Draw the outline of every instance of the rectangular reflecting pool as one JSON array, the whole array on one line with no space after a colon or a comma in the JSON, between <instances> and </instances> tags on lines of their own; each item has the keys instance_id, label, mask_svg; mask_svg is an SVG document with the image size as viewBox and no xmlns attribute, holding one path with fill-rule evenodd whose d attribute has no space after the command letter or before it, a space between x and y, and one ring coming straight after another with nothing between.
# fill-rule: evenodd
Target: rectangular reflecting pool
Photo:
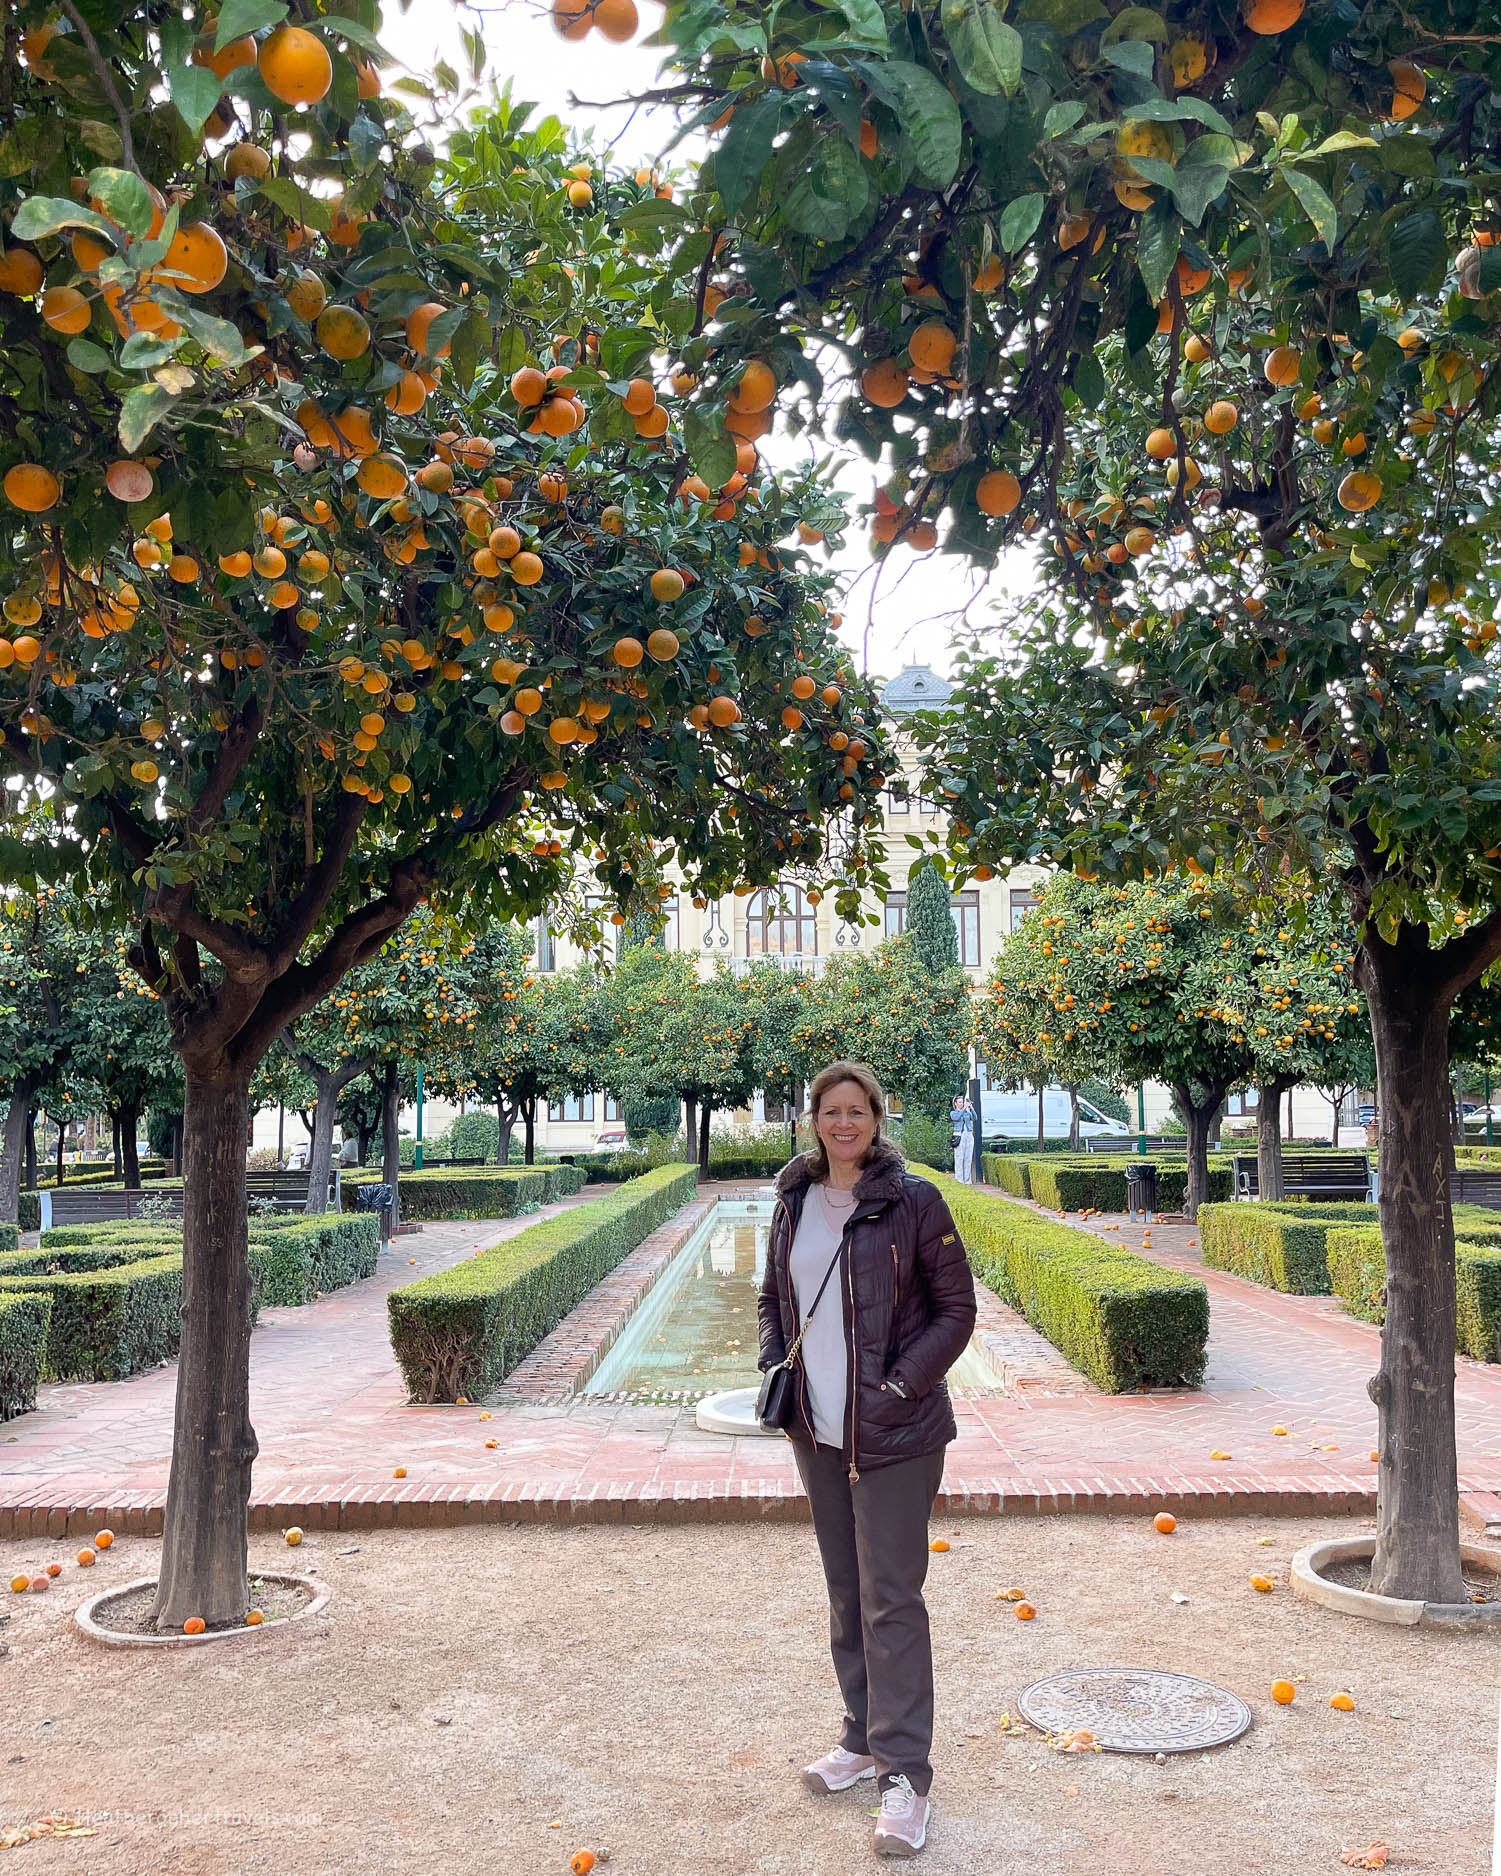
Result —
<instances>
[{"instance_id":1,"label":"rectangular reflecting pool","mask_svg":"<svg viewBox=\"0 0 1501 1876\"><path fill-rule=\"evenodd\" d=\"M766 1200L721 1200L641 1303L598 1368L580 1391L586 1394L703 1394L759 1386L757 1308L774 1201ZM950 1386L998 1392L1000 1374L983 1347L971 1342L949 1373Z\"/></svg>"}]
</instances>

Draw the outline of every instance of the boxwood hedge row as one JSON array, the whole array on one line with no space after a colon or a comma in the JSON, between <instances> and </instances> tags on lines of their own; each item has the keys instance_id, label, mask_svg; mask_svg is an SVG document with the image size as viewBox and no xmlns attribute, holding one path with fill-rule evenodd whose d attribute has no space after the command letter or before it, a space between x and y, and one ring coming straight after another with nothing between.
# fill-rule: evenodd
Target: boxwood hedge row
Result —
<instances>
[{"instance_id":1,"label":"boxwood hedge row","mask_svg":"<svg viewBox=\"0 0 1501 1876\"><path fill-rule=\"evenodd\" d=\"M683 1164L654 1169L606 1196L540 1222L478 1256L394 1292L387 1298L391 1340L412 1401L453 1401L461 1393L473 1401L491 1390L644 1238L696 1193L696 1170Z\"/></svg>"},{"instance_id":2,"label":"boxwood hedge row","mask_svg":"<svg viewBox=\"0 0 1501 1876\"><path fill-rule=\"evenodd\" d=\"M1018 1311L1078 1369L1109 1391L1119 1392L1139 1386L1198 1386L1205 1369L1209 1314L1207 1291L1200 1279L1159 1266L1121 1246L1040 1217L928 1167L915 1165L912 1170L938 1187L948 1203L976 1275Z\"/></svg>"},{"instance_id":3,"label":"boxwood hedge row","mask_svg":"<svg viewBox=\"0 0 1501 1876\"><path fill-rule=\"evenodd\" d=\"M1501 1224L1484 1224L1467 1217L1456 1217L1456 1334L1458 1349L1474 1359L1490 1362L1501 1360ZM1327 1254L1332 1289L1352 1315L1380 1326L1384 1321L1385 1258L1379 1225L1337 1227L1328 1233Z\"/></svg>"},{"instance_id":4,"label":"boxwood hedge row","mask_svg":"<svg viewBox=\"0 0 1501 1876\"><path fill-rule=\"evenodd\" d=\"M43 1292L0 1294L0 1422L35 1407L37 1383L40 1375L47 1332L53 1305L51 1297Z\"/></svg>"},{"instance_id":5,"label":"boxwood hedge row","mask_svg":"<svg viewBox=\"0 0 1501 1876\"><path fill-rule=\"evenodd\" d=\"M402 1172L399 1178L400 1217L411 1222L511 1217L578 1192L587 1181L583 1168L552 1163L528 1168L442 1169ZM344 1211L356 1211L358 1189L378 1180L379 1174L347 1176L340 1182Z\"/></svg>"},{"instance_id":6,"label":"boxwood hedge row","mask_svg":"<svg viewBox=\"0 0 1501 1876\"><path fill-rule=\"evenodd\" d=\"M1330 1231L1342 1225L1376 1223L1377 1207L1353 1201L1321 1203L1243 1201L1202 1206L1197 1219L1204 1263L1290 1294L1330 1295L1331 1281L1325 1243Z\"/></svg>"}]
</instances>

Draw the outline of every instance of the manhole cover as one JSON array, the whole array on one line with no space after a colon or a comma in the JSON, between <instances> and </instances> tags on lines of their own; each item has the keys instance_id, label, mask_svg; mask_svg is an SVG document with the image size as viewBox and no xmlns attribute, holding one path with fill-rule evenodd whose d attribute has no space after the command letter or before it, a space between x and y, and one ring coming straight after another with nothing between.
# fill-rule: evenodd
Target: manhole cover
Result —
<instances>
[{"instance_id":1,"label":"manhole cover","mask_svg":"<svg viewBox=\"0 0 1501 1876\"><path fill-rule=\"evenodd\" d=\"M1105 1751L1148 1754L1195 1751L1227 1743L1241 1735L1251 1724L1250 1708L1235 1694L1197 1677L1157 1670L1101 1668L1065 1672L1030 1685L1020 1696L1020 1711L1030 1723L1051 1733L1086 1727Z\"/></svg>"}]
</instances>

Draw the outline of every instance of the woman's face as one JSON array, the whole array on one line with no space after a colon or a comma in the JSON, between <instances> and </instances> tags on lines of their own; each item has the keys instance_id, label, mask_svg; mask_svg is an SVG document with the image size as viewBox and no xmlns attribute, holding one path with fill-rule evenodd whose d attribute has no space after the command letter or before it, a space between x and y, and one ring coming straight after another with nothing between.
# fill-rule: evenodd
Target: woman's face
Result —
<instances>
[{"instance_id":1,"label":"woman's face","mask_svg":"<svg viewBox=\"0 0 1501 1876\"><path fill-rule=\"evenodd\" d=\"M832 1167L860 1166L874 1143L878 1130L878 1122L863 1088L855 1081L841 1081L824 1091L815 1119L815 1128Z\"/></svg>"}]
</instances>

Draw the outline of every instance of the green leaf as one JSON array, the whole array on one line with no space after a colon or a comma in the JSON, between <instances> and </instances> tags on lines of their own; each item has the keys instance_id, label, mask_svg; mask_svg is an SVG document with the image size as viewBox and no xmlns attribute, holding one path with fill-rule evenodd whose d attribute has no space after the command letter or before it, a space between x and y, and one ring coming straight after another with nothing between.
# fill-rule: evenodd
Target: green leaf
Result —
<instances>
[{"instance_id":1,"label":"green leaf","mask_svg":"<svg viewBox=\"0 0 1501 1876\"><path fill-rule=\"evenodd\" d=\"M1155 54L1152 46L1143 40L1128 38L1106 45L1102 39L1101 56L1107 63L1150 82L1155 73Z\"/></svg>"},{"instance_id":2,"label":"green leaf","mask_svg":"<svg viewBox=\"0 0 1501 1876\"><path fill-rule=\"evenodd\" d=\"M1165 44L1169 37L1167 26L1160 14L1145 7L1131 6L1122 10L1101 33L1102 48L1122 40L1152 41Z\"/></svg>"},{"instance_id":3,"label":"green leaf","mask_svg":"<svg viewBox=\"0 0 1501 1876\"><path fill-rule=\"evenodd\" d=\"M724 429L719 414L696 407L688 408L683 417L684 442L694 469L711 489L718 490L736 473L736 444Z\"/></svg>"},{"instance_id":4,"label":"green leaf","mask_svg":"<svg viewBox=\"0 0 1501 1876\"><path fill-rule=\"evenodd\" d=\"M874 50L883 51L888 49L890 42L886 21L878 0L835 0L839 11L847 21L852 39Z\"/></svg>"},{"instance_id":5,"label":"green leaf","mask_svg":"<svg viewBox=\"0 0 1501 1876\"><path fill-rule=\"evenodd\" d=\"M1138 243L1138 268L1144 285L1153 300L1161 300L1180 251L1180 231L1177 214L1165 204L1158 202L1143 213L1139 226Z\"/></svg>"},{"instance_id":6,"label":"green leaf","mask_svg":"<svg viewBox=\"0 0 1501 1876\"><path fill-rule=\"evenodd\" d=\"M138 449L155 426L177 402L176 397L163 386L153 383L133 387L122 403L118 431L121 446L127 453Z\"/></svg>"},{"instance_id":7,"label":"green leaf","mask_svg":"<svg viewBox=\"0 0 1501 1876\"><path fill-rule=\"evenodd\" d=\"M801 166L785 195L781 212L791 226L820 240L837 241L844 239L851 220L861 212L868 198L869 186L865 170L857 151L842 135L826 134L811 165Z\"/></svg>"},{"instance_id":8,"label":"green leaf","mask_svg":"<svg viewBox=\"0 0 1501 1876\"><path fill-rule=\"evenodd\" d=\"M1425 208L1411 211L1396 222L1388 232L1386 247L1393 288L1403 300L1413 300L1436 288L1447 266L1448 255L1442 222L1435 210Z\"/></svg>"},{"instance_id":9,"label":"green leaf","mask_svg":"<svg viewBox=\"0 0 1501 1876\"><path fill-rule=\"evenodd\" d=\"M1097 409L1104 402L1106 386L1103 368L1097 356L1092 352L1081 356L1075 368L1072 382L1074 391L1086 409Z\"/></svg>"},{"instance_id":10,"label":"green leaf","mask_svg":"<svg viewBox=\"0 0 1501 1876\"><path fill-rule=\"evenodd\" d=\"M1320 184L1312 177L1292 167L1279 164L1277 173L1287 184L1301 204L1324 244L1332 250L1337 240L1338 218L1334 204Z\"/></svg>"},{"instance_id":11,"label":"green leaf","mask_svg":"<svg viewBox=\"0 0 1501 1876\"><path fill-rule=\"evenodd\" d=\"M1404 134L1383 138L1379 144L1381 166L1392 173L1416 177L1433 177L1437 175L1437 165L1429 141L1420 135Z\"/></svg>"},{"instance_id":12,"label":"green leaf","mask_svg":"<svg viewBox=\"0 0 1501 1876\"><path fill-rule=\"evenodd\" d=\"M1288 160L1302 161L1355 148L1379 149L1380 145L1374 139L1349 131L1338 131L1325 138L1315 147L1296 154Z\"/></svg>"},{"instance_id":13,"label":"green leaf","mask_svg":"<svg viewBox=\"0 0 1501 1876\"><path fill-rule=\"evenodd\" d=\"M26 199L15 212L10 231L16 239L31 241L45 237L67 227L84 227L101 234L114 241L119 231L103 216L66 198L33 196Z\"/></svg>"},{"instance_id":14,"label":"green leaf","mask_svg":"<svg viewBox=\"0 0 1501 1876\"><path fill-rule=\"evenodd\" d=\"M327 201L313 196L299 187L295 181L288 177L268 176L256 185L260 194L294 220L327 233L332 226Z\"/></svg>"},{"instance_id":15,"label":"green leaf","mask_svg":"<svg viewBox=\"0 0 1501 1876\"><path fill-rule=\"evenodd\" d=\"M195 134L199 133L214 110L223 91L223 83L214 72L207 67L184 64L168 66L165 73L173 104L189 130Z\"/></svg>"},{"instance_id":16,"label":"green leaf","mask_svg":"<svg viewBox=\"0 0 1501 1876\"><path fill-rule=\"evenodd\" d=\"M245 357L244 337L232 322L209 314L185 302L174 313L174 317L208 354L227 366L238 366Z\"/></svg>"},{"instance_id":17,"label":"green leaf","mask_svg":"<svg viewBox=\"0 0 1501 1876\"><path fill-rule=\"evenodd\" d=\"M134 334L124 342L120 355L120 365L127 370L149 369L175 355L177 341L162 339L151 333L143 332Z\"/></svg>"},{"instance_id":18,"label":"green leaf","mask_svg":"<svg viewBox=\"0 0 1501 1876\"><path fill-rule=\"evenodd\" d=\"M1501 246L1493 246L1482 250L1477 272L1478 285L1483 293L1488 294L1501 290Z\"/></svg>"},{"instance_id":19,"label":"green leaf","mask_svg":"<svg viewBox=\"0 0 1501 1876\"><path fill-rule=\"evenodd\" d=\"M733 220L746 200L752 197L771 156L782 115L782 97L777 91L746 105L736 107L728 132L713 154L714 179L727 216Z\"/></svg>"},{"instance_id":20,"label":"green leaf","mask_svg":"<svg viewBox=\"0 0 1501 1876\"><path fill-rule=\"evenodd\" d=\"M1176 99L1149 99L1131 105L1125 115L1132 120L1159 121L1198 121L1222 135L1233 137L1233 128L1217 110L1203 100L1193 97L1181 97Z\"/></svg>"},{"instance_id":21,"label":"green leaf","mask_svg":"<svg viewBox=\"0 0 1501 1876\"><path fill-rule=\"evenodd\" d=\"M999 220L999 238L1006 253L1016 253L1027 244L1039 225L1047 200L1040 192L1019 197L1008 203Z\"/></svg>"},{"instance_id":22,"label":"green leaf","mask_svg":"<svg viewBox=\"0 0 1501 1876\"><path fill-rule=\"evenodd\" d=\"M155 205L145 182L135 171L102 166L91 170L88 180L89 199L99 203L101 212L132 236L144 235L149 229L155 210Z\"/></svg>"},{"instance_id":23,"label":"green leaf","mask_svg":"<svg viewBox=\"0 0 1501 1876\"><path fill-rule=\"evenodd\" d=\"M1025 0L1021 10L1022 17L1031 20L1038 20L1053 27L1061 36L1068 37L1101 18L1109 18L1108 9L1098 0Z\"/></svg>"},{"instance_id":24,"label":"green leaf","mask_svg":"<svg viewBox=\"0 0 1501 1876\"><path fill-rule=\"evenodd\" d=\"M891 106L901 125L920 177L933 187L947 187L958 171L964 126L956 100L931 70L899 60L878 65L867 61L859 65L873 91Z\"/></svg>"},{"instance_id":25,"label":"green leaf","mask_svg":"<svg viewBox=\"0 0 1501 1876\"><path fill-rule=\"evenodd\" d=\"M284 0L225 0L219 14L214 50L220 51L237 38L283 22L289 12Z\"/></svg>"},{"instance_id":26,"label":"green leaf","mask_svg":"<svg viewBox=\"0 0 1501 1876\"><path fill-rule=\"evenodd\" d=\"M1002 0L943 0L941 11L942 24L959 71L970 86L982 95L1014 95L1021 85L1022 41L1020 34L1002 18Z\"/></svg>"},{"instance_id":27,"label":"green leaf","mask_svg":"<svg viewBox=\"0 0 1501 1876\"><path fill-rule=\"evenodd\" d=\"M1206 208L1223 192L1235 162L1233 143L1212 133L1208 133L1195 139L1187 148L1170 184L1175 203L1184 219L1194 226L1199 226Z\"/></svg>"},{"instance_id":28,"label":"green leaf","mask_svg":"<svg viewBox=\"0 0 1501 1876\"><path fill-rule=\"evenodd\" d=\"M1078 124L1085 115L1086 107L1082 102L1076 100L1052 104L1044 117L1043 136L1045 140L1051 140L1060 136Z\"/></svg>"},{"instance_id":29,"label":"green leaf","mask_svg":"<svg viewBox=\"0 0 1501 1876\"><path fill-rule=\"evenodd\" d=\"M115 360L108 351L79 334L70 341L66 353L69 363L81 371L97 374L112 368Z\"/></svg>"},{"instance_id":30,"label":"green leaf","mask_svg":"<svg viewBox=\"0 0 1501 1876\"><path fill-rule=\"evenodd\" d=\"M349 127L348 140L351 154L357 166L365 168L375 161L386 138L386 129L362 110L355 117Z\"/></svg>"}]
</instances>

